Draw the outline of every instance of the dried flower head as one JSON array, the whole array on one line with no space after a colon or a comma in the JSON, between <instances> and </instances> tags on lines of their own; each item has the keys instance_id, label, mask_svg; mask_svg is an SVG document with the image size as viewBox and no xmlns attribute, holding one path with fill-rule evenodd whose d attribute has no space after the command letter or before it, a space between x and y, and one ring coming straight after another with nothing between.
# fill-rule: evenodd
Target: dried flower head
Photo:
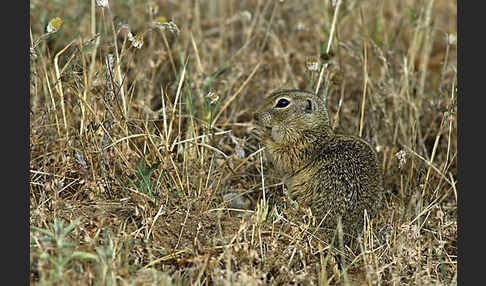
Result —
<instances>
[{"instance_id":1,"label":"dried flower head","mask_svg":"<svg viewBox=\"0 0 486 286\"><path fill-rule=\"evenodd\" d=\"M206 96L209 100L210 105L214 104L219 98L219 97L216 93L212 92L208 92L208 94Z\"/></svg>"},{"instance_id":2,"label":"dried flower head","mask_svg":"<svg viewBox=\"0 0 486 286\"><path fill-rule=\"evenodd\" d=\"M407 153L404 149L401 150L395 154L399 161L399 169L402 169L406 162L407 157Z\"/></svg>"},{"instance_id":3,"label":"dried flower head","mask_svg":"<svg viewBox=\"0 0 486 286\"><path fill-rule=\"evenodd\" d=\"M58 31L62 24L62 19L60 17L56 17L49 21L49 22L47 26L47 32L50 33L54 33Z\"/></svg>"},{"instance_id":4,"label":"dried flower head","mask_svg":"<svg viewBox=\"0 0 486 286\"><path fill-rule=\"evenodd\" d=\"M156 15L158 12L159 8L155 1L149 1L146 5L147 12L151 15Z\"/></svg>"},{"instance_id":5,"label":"dried flower head","mask_svg":"<svg viewBox=\"0 0 486 286\"><path fill-rule=\"evenodd\" d=\"M140 33L136 35L134 37L130 31L128 34L128 39L132 44L135 48L140 49L143 45L144 41L143 39L143 35L144 34Z\"/></svg>"},{"instance_id":6,"label":"dried flower head","mask_svg":"<svg viewBox=\"0 0 486 286\"><path fill-rule=\"evenodd\" d=\"M108 8L109 6L108 0L96 0L96 5L97 7Z\"/></svg>"},{"instance_id":7,"label":"dried flower head","mask_svg":"<svg viewBox=\"0 0 486 286\"><path fill-rule=\"evenodd\" d=\"M153 21L152 24L156 27L162 30L167 30L173 33L178 34L180 31L176 24L171 21L166 21L168 20L164 17L159 17Z\"/></svg>"},{"instance_id":8,"label":"dried flower head","mask_svg":"<svg viewBox=\"0 0 486 286\"><path fill-rule=\"evenodd\" d=\"M311 71L317 71L319 68L320 61L319 57L314 56L310 56L306 58L306 68Z\"/></svg>"}]
</instances>

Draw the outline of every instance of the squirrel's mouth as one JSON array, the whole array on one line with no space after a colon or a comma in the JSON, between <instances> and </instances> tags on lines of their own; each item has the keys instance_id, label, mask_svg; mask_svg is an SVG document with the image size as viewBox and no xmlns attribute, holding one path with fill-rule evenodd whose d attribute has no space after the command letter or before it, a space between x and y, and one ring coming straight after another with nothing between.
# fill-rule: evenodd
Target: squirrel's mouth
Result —
<instances>
[{"instance_id":1,"label":"squirrel's mouth","mask_svg":"<svg viewBox=\"0 0 486 286\"><path fill-rule=\"evenodd\" d=\"M261 136L269 138L273 137L272 136L272 127L260 125L255 129L260 135Z\"/></svg>"},{"instance_id":2,"label":"squirrel's mouth","mask_svg":"<svg viewBox=\"0 0 486 286\"><path fill-rule=\"evenodd\" d=\"M272 132L272 128L273 127L264 125L261 121L257 120L255 126L258 130L262 131L267 135L271 136ZM257 118L258 120L258 117Z\"/></svg>"}]
</instances>

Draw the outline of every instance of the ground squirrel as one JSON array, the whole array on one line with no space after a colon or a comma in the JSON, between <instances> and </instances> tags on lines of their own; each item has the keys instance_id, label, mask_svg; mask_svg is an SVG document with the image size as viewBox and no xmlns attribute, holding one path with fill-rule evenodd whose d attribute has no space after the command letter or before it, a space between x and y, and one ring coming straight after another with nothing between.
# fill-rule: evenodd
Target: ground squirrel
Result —
<instances>
[{"instance_id":1,"label":"ground squirrel","mask_svg":"<svg viewBox=\"0 0 486 286\"><path fill-rule=\"evenodd\" d=\"M383 184L383 175L375 151L367 142L358 137L338 134L334 133L331 127L326 102L314 93L301 90L281 90L273 93L265 99L263 107L253 115L259 126L263 131L262 141L266 149L267 157L281 175L291 197L301 205L310 208L318 223L323 219L321 229L332 235L336 227L337 218L341 216L345 241L349 242L350 238L355 237L363 225L364 209L372 219L382 204Z\"/></svg>"}]
</instances>

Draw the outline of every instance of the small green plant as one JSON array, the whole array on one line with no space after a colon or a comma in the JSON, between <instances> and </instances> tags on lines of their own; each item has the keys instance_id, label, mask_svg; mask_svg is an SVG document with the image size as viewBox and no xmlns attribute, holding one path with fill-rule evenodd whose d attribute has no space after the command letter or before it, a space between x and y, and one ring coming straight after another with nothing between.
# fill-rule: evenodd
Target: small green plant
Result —
<instances>
[{"instance_id":1,"label":"small green plant","mask_svg":"<svg viewBox=\"0 0 486 286\"><path fill-rule=\"evenodd\" d=\"M65 227L63 222L61 219L55 218L53 224L51 224L52 231L48 229L42 229L32 225L32 229L44 235L40 240L43 251L40 255L40 259L47 260L50 265L51 270L47 273L47 281L58 281L66 283L65 279L62 277L65 270L74 259L89 259L96 260L99 258L95 255L87 252L77 251L74 248L74 243L66 236L78 225L80 218L77 219Z\"/></svg>"},{"instance_id":2,"label":"small green plant","mask_svg":"<svg viewBox=\"0 0 486 286\"><path fill-rule=\"evenodd\" d=\"M113 242L112 235L110 228L107 227L103 229L102 238L104 245L95 248L99 258L98 278L97 276L98 281L102 281L104 285L111 285L115 280L115 276L114 272L113 265L115 258L115 250L114 252L115 247Z\"/></svg>"},{"instance_id":3,"label":"small green plant","mask_svg":"<svg viewBox=\"0 0 486 286\"><path fill-rule=\"evenodd\" d=\"M134 188L135 188L140 192L147 195L152 199L153 199L155 191L155 182L152 181L151 176L153 172L160 164L160 161L150 166L146 166L144 158L139 161L137 168L136 177L135 181L129 178L128 179Z\"/></svg>"}]
</instances>

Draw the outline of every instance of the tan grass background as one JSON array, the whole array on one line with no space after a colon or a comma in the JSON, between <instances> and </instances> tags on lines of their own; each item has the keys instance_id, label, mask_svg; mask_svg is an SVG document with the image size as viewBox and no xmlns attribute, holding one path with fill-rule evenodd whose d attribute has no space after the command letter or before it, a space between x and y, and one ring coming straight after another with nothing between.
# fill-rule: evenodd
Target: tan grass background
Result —
<instances>
[{"instance_id":1,"label":"tan grass background","mask_svg":"<svg viewBox=\"0 0 486 286\"><path fill-rule=\"evenodd\" d=\"M97 1L30 1L30 283L41 285L415 285L457 285L457 199L456 38L457 2L444 0L289 1L206 1L109 1L109 7L97 7ZM362 136L376 147L385 173L386 207L366 228L353 249L342 246L332 238L317 237L311 230L315 223L310 213L298 219L288 214L293 207L280 180L262 156L251 116L267 93L282 88L315 89L321 70L308 69L316 62L322 71L333 126L338 132ZM235 192L256 206L252 217L239 218L222 197ZM47 26L56 16L62 20L58 30L48 33ZM336 19L330 52L326 54L334 17Z\"/></svg>"}]
</instances>

